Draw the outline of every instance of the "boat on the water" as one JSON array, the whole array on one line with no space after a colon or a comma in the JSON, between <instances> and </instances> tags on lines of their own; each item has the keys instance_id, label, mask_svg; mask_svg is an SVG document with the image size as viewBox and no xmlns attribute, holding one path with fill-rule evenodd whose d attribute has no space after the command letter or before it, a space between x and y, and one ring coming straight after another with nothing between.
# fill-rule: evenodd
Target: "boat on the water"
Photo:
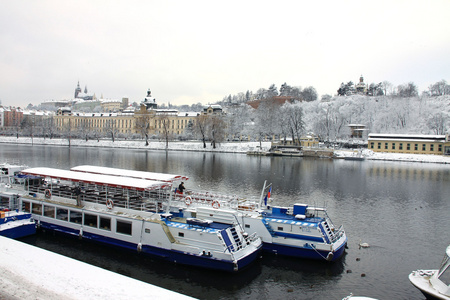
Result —
<instances>
[{"instance_id":1,"label":"boat on the water","mask_svg":"<svg viewBox=\"0 0 450 300\"><path fill-rule=\"evenodd\" d=\"M26 213L15 210L4 209L0 209L0 236L2 236L14 239L18 239L27 236L32 235L36 233L36 225L30 213Z\"/></svg>"},{"instance_id":2,"label":"boat on the water","mask_svg":"<svg viewBox=\"0 0 450 300\"><path fill-rule=\"evenodd\" d=\"M325 207L310 206L306 204L295 204L288 207L272 206L266 204L271 199L271 187L264 185L260 199L244 199L234 195L227 195L206 191L187 190L181 194L177 189L173 190L170 199L170 203L159 203L158 207L164 212L169 212L176 216L189 218L196 217L206 219L225 224L239 224L248 232L260 236L263 242L263 250L276 254L302 258L332 261L338 260L343 254L345 250L347 239L343 226L336 227L332 222ZM72 168L73 171L97 174L121 175L148 180L161 180L161 173L135 171L86 165ZM182 179L187 180L187 176L173 175L163 174L174 186ZM268 187L269 191L265 194Z\"/></svg>"},{"instance_id":3,"label":"boat on the water","mask_svg":"<svg viewBox=\"0 0 450 300\"><path fill-rule=\"evenodd\" d=\"M450 245L446 248L446 252L444 258L441 263L439 269L425 270L418 270L414 271L409 275L409 279L411 283L423 293L427 299L439 299L450 300Z\"/></svg>"},{"instance_id":4,"label":"boat on the water","mask_svg":"<svg viewBox=\"0 0 450 300\"><path fill-rule=\"evenodd\" d=\"M26 166L18 164L2 163L0 166L0 236L16 239L35 234L36 232L36 224L31 214L19 211L20 206L19 201L19 194L10 191L11 186L18 180L14 177L22 170L26 168Z\"/></svg>"},{"instance_id":5,"label":"boat on the water","mask_svg":"<svg viewBox=\"0 0 450 300\"><path fill-rule=\"evenodd\" d=\"M87 173L49 168L29 168L21 171L22 185L13 184L12 189L22 190L20 201L22 211L32 214L39 228L53 231L109 245L123 248L182 264L232 272L240 270L253 262L257 257L262 245L261 239L255 234L247 234L239 224L225 224L195 217L182 217L167 213L161 213L160 207L170 193L172 182L141 179L136 177Z\"/></svg>"}]
</instances>

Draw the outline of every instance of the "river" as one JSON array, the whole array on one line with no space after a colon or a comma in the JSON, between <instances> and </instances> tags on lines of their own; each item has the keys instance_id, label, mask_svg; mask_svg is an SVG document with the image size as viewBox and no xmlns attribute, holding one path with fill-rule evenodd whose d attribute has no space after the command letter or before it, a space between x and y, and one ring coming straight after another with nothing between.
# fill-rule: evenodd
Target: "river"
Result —
<instances>
[{"instance_id":1,"label":"river","mask_svg":"<svg viewBox=\"0 0 450 300\"><path fill-rule=\"evenodd\" d=\"M349 239L347 252L340 261L333 263L295 259L265 254L249 268L237 274L228 274L173 264L86 242L42 233L22 241L171 290L202 299L341 299L351 293L382 299L424 299L421 293L409 283L408 274L412 271L421 268L437 268L450 241L450 167L443 164L370 161L356 161L304 158L248 156L241 154L170 151L172 152L123 149L17 145L0 144L0 161L15 160L32 167L51 167L65 169L84 164L187 175L190 179L185 183L187 188L200 188L240 195L259 196L265 180L272 185L272 204L281 205L304 203L327 206L329 214L336 226L343 224ZM370 244L369 248L358 248L360 240Z\"/></svg>"}]
</instances>

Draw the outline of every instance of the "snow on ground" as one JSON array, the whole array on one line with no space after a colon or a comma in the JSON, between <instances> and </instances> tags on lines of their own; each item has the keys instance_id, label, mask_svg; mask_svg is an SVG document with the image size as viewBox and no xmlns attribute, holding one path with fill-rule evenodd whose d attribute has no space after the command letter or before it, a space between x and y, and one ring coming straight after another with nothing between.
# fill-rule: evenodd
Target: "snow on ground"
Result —
<instances>
[{"instance_id":1,"label":"snow on ground","mask_svg":"<svg viewBox=\"0 0 450 300\"><path fill-rule=\"evenodd\" d=\"M229 142L217 144L214 150L209 142L203 149L203 143L198 141L174 142L170 141L168 145L168 150L175 151L193 151L239 153L245 153L249 151L268 151L271 146L271 142ZM72 139L69 145L79 147L94 147L119 148L157 150L166 150L165 142L149 141L149 145L145 146L145 140L117 140L113 142L110 140L78 140ZM405 154L399 153L388 153L374 152L365 148L362 152L362 156L369 160L380 160L410 162L437 163L450 164L450 156L436 155ZM7 143L43 145L68 146L69 143L67 139L50 139L23 137L12 137L0 136L0 143ZM334 149L335 158L343 158L347 156L353 156L357 154L357 150L343 149Z\"/></svg>"},{"instance_id":2,"label":"snow on ground","mask_svg":"<svg viewBox=\"0 0 450 300\"><path fill-rule=\"evenodd\" d=\"M97 267L45 250L15 240L0 236L0 255L1 259L0 272L0 299L33 299L58 300L81 299L174 299L193 299L193 298L174 292Z\"/></svg>"}]
</instances>

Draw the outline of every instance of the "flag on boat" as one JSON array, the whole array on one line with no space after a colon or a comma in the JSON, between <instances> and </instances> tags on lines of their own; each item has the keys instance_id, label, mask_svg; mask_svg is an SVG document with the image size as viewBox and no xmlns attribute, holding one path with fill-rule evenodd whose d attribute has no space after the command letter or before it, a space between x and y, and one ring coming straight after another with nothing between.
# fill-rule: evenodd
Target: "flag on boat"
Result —
<instances>
[{"instance_id":1,"label":"flag on boat","mask_svg":"<svg viewBox=\"0 0 450 300\"><path fill-rule=\"evenodd\" d=\"M264 199L264 205L267 205L267 200L270 198L271 194L271 187L270 187L268 192Z\"/></svg>"}]
</instances>

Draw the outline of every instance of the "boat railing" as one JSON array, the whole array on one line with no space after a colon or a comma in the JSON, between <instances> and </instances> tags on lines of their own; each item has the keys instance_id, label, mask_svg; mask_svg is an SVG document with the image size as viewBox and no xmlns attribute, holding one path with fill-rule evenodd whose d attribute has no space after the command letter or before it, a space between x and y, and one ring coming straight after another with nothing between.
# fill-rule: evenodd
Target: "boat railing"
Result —
<instances>
[{"instance_id":1,"label":"boat railing","mask_svg":"<svg viewBox=\"0 0 450 300\"><path fill-rule=\"evenodd\" d=\"M198 206L218 208L226 208L244 210L248 211L252 211L258 208L258 201L255 199L248 199L239 197L235 195L222 194L213 192L205 191L187 190L182 194L174 191L173 197L174 196L172 201L177 202L184 202L184 205L188 206L194 204Z\"/></svg>"},{"instance_id":2,"label":"boat railing","mask_svg":"<svg viewBox=\"0 0 450 300\"><path fill-rule=\"evenodd\" d=\"M333 235L331 241L334 242L338 240L342 237L345 232L344 231L343 225L342 225L336 230L335 230Z\"/></svg>"},{"instance_id":3,"label":"boat railing","mask_svg":"<svg viewBox=\"0 0 450 300\"><path fill-rule=\"evenodd\" d=\"M145 191L125 190L117 188L110 188L107 190L100 186L94 186L84 185L79 194L82 203L91 203L105 205L109 203L110 207L117 207L141 211L146 211L157 212L162 210L163 203L168 201L167 200L164 193L153 192ZM78 196L74 185L60 184L50 184L32 185L22 186L22 187L29 195L40 194L45 198L51 200L55 200L59 197L65 199L73 199L75 205Z\"/></svg>"}]
</instances>

